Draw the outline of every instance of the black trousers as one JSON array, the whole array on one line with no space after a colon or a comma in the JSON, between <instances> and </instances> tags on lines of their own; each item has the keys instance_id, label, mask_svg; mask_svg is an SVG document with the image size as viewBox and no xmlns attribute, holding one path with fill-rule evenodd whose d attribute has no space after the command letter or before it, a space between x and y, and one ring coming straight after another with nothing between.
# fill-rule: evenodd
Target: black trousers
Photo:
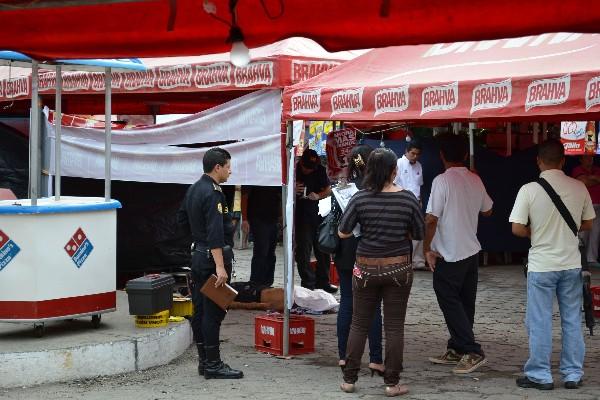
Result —
<instances>
[{"instance_id":1,"label":"black trousers","mask_svg":"<svg viewBox=\"0 0 600 400\"><path fill-rule=\"evenodd\" d=\"M317 235L318 221L315 223L299 220L295 221L295 258L298 270L301 280L301 286L311 289L327 286L329 283L330 256L319 251L316 245L317 241ZM315 272L310 266L311 252L314 252L317 262L317 267Z\"/></svg>"},{"instance_id":2,"label":"black trousers","mask_svg":"<svg viewBox=\"0 0 600 400\"><path fill-rule=\"evenodd\" d=\"M463 260L455 262L447 262L439 259L433 274L433 287L441 310L444 316L450 335L447 347L453 349L461 354L471 353L484 354L480 345L475 341L473 329L478 278L478 253Z\"/></svg>"},{"instance_id":3,"label":"black trousers","mask_svg":"<svg viewBox=\"0 0 600 400\"><path fill-rule=\"evenodd\" d=\"M276 222L270 222L257 219L250 222L250 226L254 241L253 248L253 254L251 264L251 270L250 281L262 285L269 286L273 286L276 260L275 254L278 234L278 226Z\"/></svg>"},{"instance_id":4,"label":"black trousers","mask_svg":"<svg viewBox=\"0 0 600 400\"><path fill-rule=\"evenodd\" d=\"M204 343L205 346L218 346L219 342L220 330L221 324L226 314L219 306L200 292L200 289L211 275L216 273L216 267L213 261L208 259L205 252L194 252L192 256L192 279L193 283L192 294L192 300L194 311L191 322L194 340L197 343ZM232 268L231 266L226 266L226 270L230 281Z\"/></svg>"}]
</instances>

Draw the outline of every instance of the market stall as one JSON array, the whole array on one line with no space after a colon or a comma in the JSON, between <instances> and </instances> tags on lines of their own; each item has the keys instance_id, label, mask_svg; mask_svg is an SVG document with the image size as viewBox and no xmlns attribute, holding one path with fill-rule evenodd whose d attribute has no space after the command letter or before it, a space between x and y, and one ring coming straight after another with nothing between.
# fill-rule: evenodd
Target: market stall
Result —
<instances>
[{"instance_id":1,"label":"market stall","mask_svg":"<svg viewBox=\"0 0 600 400\"><path fill-rule=\"evenodd\" d=\"M0 221L2 232L0 236L0 273L4 274L0 282L0 322L33 322L37 336L43 335L45 321L72 318L91 315L93 327L99 327L101 313L114 311L116 307L115 267L116 241L116 208L120 208L120 202L110 199L110 140L111 124L107 124L104 144L105 156L105 199L60 196L60 181L61 153L60 128L57 129L55 152L57 173L55 198L40 198L40 116L38 92L38 61L29 59L32 66L32 96L30 140L30 199L0 201ZM110 79L112 67L144 70L144 66L137 61L77 60L66 61L56 60L53 64L57 71L57 104L61 104L60 97L61 89L61 67L82 69L101 68L106 71L106 118L110 121ZM57 111L57 120L61 120L60 105Z\"/></svg>"}]
</instances>

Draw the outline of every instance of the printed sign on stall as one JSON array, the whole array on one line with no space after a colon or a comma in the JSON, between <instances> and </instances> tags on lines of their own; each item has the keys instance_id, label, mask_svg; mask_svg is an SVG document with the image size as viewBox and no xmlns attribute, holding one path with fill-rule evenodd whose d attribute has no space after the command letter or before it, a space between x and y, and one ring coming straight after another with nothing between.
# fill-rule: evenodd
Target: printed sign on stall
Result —
<instances>
[{"instance_id":1,"label":"printed sign on stall","mask_svg":"<svg viewBox=\"0 0 600 400\"><path fill-rule=\"evenodd\" d=\"M335 180L347 175L348 157L351 150L356 144L356 132L352 129L343 129L331 132L328 136L326 144L327 158L327 170L329 178Z\"/></svg>"},{"instance_id":2,"label":"printed sign on stall","mask_svg":"<svg viewBox=\"0 0 600 400\"><path fill-rule=\"evenodd\" d=\"M87 238L87 237L82 229L79 227L75 233L65 246L65 250L69 256L78 268L80 268L93 250L93 246L91 242Z\"/></svg>"},{"instance_id":3,"label":"printed sign on stall","mask_svg":"<svg viewBox=\"0 0 600 400\"><path fill-rule=\"evenodd\" d=\"M12 240L2 231L0 229L0 271L2 271L14 258L20 251L19 246Z\"/></svg>"},{"instance_id":4,"label":"printed sign on stall","mask_svg":"<svg viewBox=\"0 0 600 400\"><path fill-rule=\"evenodd\" d=\"M565 155L571 155L596 154L596 136L595 121L563 121L561 124L561 131L560 135L565 151Z\"/></svg>"}]
</instances>

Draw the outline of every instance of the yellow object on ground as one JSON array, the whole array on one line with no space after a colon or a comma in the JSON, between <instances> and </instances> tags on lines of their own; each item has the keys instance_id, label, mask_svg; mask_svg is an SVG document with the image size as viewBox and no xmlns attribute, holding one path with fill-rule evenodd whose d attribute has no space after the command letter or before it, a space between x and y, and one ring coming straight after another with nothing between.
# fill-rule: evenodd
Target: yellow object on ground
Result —
<instances>
[{"instance_id":1,"label":"yellow object on ground","mask_svg":"<svg viewBox=\"0 0 600 400\"><path fill-rule=\"evenodd\" d=\"M135 316L135 321L136 327L141 328L148 328L163 327L168 325L169 319L169 310L164 311L150 315L139 315Z\"/></svg>"},{"instance_id":2,"label":"yellow object on ground","mask_svg":"<svg viewBox=\"0 0 600 400\"><path fill-rule=\"evenodd\" d=\"M178 298L174 297L170 313L171 316L182 316L180 317L192 316L193 312L193 307L191 299L187 298Z\"/></svg>"}]
</instances>

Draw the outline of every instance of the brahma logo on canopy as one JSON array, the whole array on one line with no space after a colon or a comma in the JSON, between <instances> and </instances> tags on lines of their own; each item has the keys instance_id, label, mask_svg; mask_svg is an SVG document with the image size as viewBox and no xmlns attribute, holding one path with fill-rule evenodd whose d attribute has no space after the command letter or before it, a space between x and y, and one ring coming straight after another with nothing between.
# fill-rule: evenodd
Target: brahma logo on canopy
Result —
<instances>
[{"instance_id":1,"label":"brahma logo on canopy","mask_svg":"<svg viewBox=\"0 0 600 400\"><path fill-rule=\"evenodd\" d=\"M339 65L339 62L330 61L326 62L318 61L302 61L292 60L292 83L297 83L309 79L318 75L321 73Z\"/></svg>"},{"instance_id":2,"label":"brahma logo on canopy","mask_svg":"<svg viewBox=\"0 0 600 400\"><path fill-rule=\"evenodd\" d=\"M19 246L8 237L4 232L0 230L0 271L2 271L14 258L20 251Z\"/></svg>"},{"instance_id":3,"label":"brahma logo on canopy","mask_svg":"<svg viewBox=\"0 0 600 400\"><path fill-rule=\"evenodd\" d=\"M208 88L218 86L227 86L231 85L231 64L223 62L219 63L215 63L208 65L196 65L196 73L194 81L196 88Z\"/></svg>"},{"instance_id":4,"label":"brahma logo on canopy","mask_svg":"<svg viewBox=\"0 0 600 400\"><path fill-rule=\"evenodd\" d=\"M429 112L436 111L450 110L456 108L458 101L458 82L453 82L453 83L446 85L428 87L423 90L422 95L422 108L421 115Z\"/></svg>"},{"instance_id":5,"label":"brahma logo on canopy","mask_svg":"<svg viewBox=\"0 0 600 400\"><path fill-rule=\"evenodd\" d=\"M404 85L399 87L382 89L375 93L375 116L385 113L389 113L405 111L409 105L409 85Z\"/></svg>"},{"instance_id":6,"label":"brahma logo on canopy","mask_svg":"<svg viewBox=\"0 0 600 400\"><path fill-rule=\"evenodd\" d=\"M158 75L157 86L161 89L170 89L178 87L192 87L192 67L189 65L176 65L178 66L162 67L158 67Z\"/></svg>"},{"instance_id":7,"label":"brahma logo on canopy","mask_svg":"<svg viewBox=\"0 0 600 400\"><path fill-rule=\"evenodd\" d=\"M235 67L234 72L235 86L240 87L246 87L258 85L271 85L273 81L273 62L269 61L263 61L261 62L253 62L244 67Z\"/></svg>"},{"instance_id":8,"label":"brahma logo on canopy","mask_svg":"<svg viewBox=\"0 0 600 400\"><path fill-rule=\"evenodd\" d=\"M512 94L512 87L511 80L509 79L500 82L481 84L476 86L473 91L472 98L471 114L476 111L486 109L492 109L505 107L510 103Z\"/></svg>"},{"instance_id":9,"label":"brahma logo on canopy","mask_svg":"<svg viewBox=\"0 0 600 400\"><path fill-rule=\"evenodd\" d=\"M155 80L155 74L154 69L149 69L145 71L131 71L123 73L123 88L126 90L137 90L143 88L153 88Z\"/></svg>"},{"instance_id":10,"label":"brahma logo on canopy","mask_svg":"<svg viewBox=\"0 0 600 400\"><path fill-rule=\"evenodd\" d=\"M291 115L316 113L320 111L320 100L321 96L320 89L314 89L316 90L305 91L301 91L296 93L292 95L291 100Z\"/></svg>"},{"instance_id":11,"label":"brahma logo on canopy","mask_svg":"<svg viewBox=\"0 0 600 400\"><path fill-rule=\"evenodd\" d=\"M364 88L358 88L356 89L341 90L334 93L331 98L331 107L332 111L331 116L344 113L354 113L362 111L362 96Z\"/></svg>"},{"instance_id":12,"label":"brahma logo on canopy","mask_svg":"<svg viewBox=\"0 0 600 400\"><path fill-rule=\"evenodd\" d=\"M589 80L587 84L586 91L586 98L585 96L586 104L586 111L592 107L596 105L600 104L600 75L599 77L595 77Z\"/></svg>"},{"instance_id":13,"label":"brahma logo on canopy","mask_svg":"<svg viewBox=\"0 0 600 400\"><path fill-rule=\"evenodd\" d=\"M76 232L64 247L65 250L69 256L73 261L78 268L80 268L93 250L93 246L81 228L78 228Z\"/></svg>"},{"instance_id":14,"label":"brahma logo on canopy","mask_svg":"<svg viewBox=\"0 0 600 400\"><path fill-rule=\"evenodd\" d=\"M542 106L556 105L564 103L568 99L570 90L570 75L568 74L561 77L537 80L533 81L528 87L525 106L525 110L528 111L533 107Z\"/></svg>"},{"instance_id":15,"label":"brahma logo on canopy","mask_svg":"<svg viewBox=\"0 0 600 400\"><path fill-rule=\"evenodd\" d=\"M20 77L22 78L17 78L9 80L4 80L4 96L7 98L14 98L20 96L24 96L29 94L29 83L27 77Z\"/></svg>"}]
</instances>

